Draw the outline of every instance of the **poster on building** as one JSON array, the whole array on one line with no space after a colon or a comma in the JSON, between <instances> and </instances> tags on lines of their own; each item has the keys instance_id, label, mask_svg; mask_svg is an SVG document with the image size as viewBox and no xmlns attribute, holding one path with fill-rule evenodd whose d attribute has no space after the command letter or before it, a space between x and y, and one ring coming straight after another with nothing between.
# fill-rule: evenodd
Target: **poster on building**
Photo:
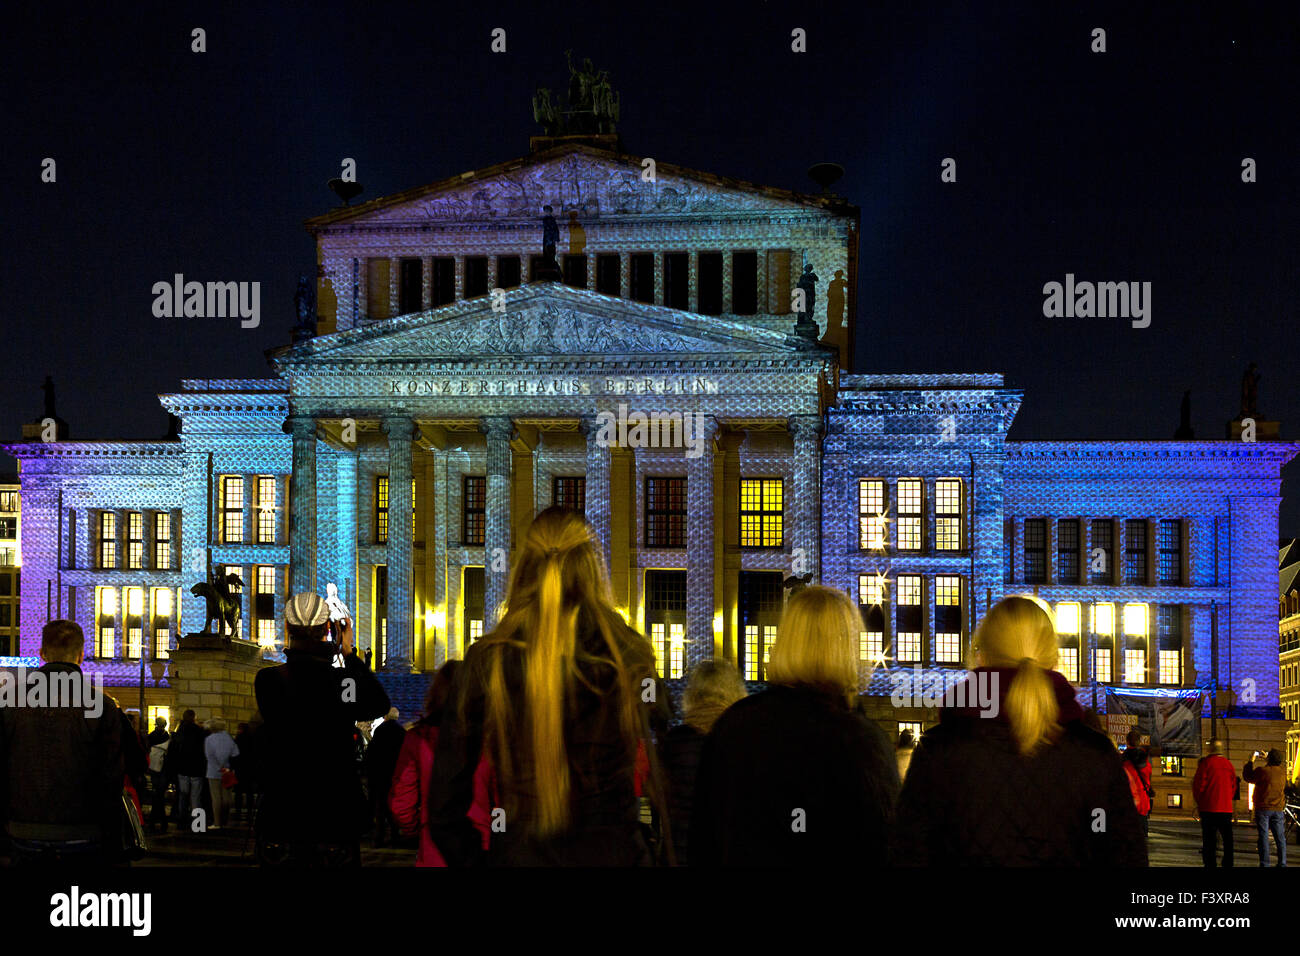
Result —
<instances>
[{"instance_id":1,"label":"poster on building","mask_svg":"<svg viewBox=\"0 0 1300 956\"><path fill-rule=\"evenodd\" d=\"M1146 744L1163 756L1200 757L1202 748L1201 725L1202 691L1149 694L1120 693L1108 692L1106 696L1107 730L1120 741L1131 727L1136 727Z\"/></svg>"}]
</instances>

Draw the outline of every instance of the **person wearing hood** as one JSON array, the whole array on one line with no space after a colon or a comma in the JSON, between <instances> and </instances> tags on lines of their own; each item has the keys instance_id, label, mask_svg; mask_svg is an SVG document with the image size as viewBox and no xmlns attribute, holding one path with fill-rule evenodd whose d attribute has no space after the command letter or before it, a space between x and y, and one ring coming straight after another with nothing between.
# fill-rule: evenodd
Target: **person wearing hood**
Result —
<instances>
[{"instance_id":1,"label":"person wearing hood","mask_svg":"<svg viewBox=\"0 0 1300 956\"><path fill-rule=\"evenodd\" d=\"M353 648L352 621L345 619L337 624L337 643L330 641L330 616L326 602L315 593L299 593L288 601L285 612L287 638L286 663L260 669L253 687L263 723L254 749L260 764L255 773L265 792L257 817L258 860L264 865L360 865L360 836L368 813L352 746L356 721L374 719L387 713L391 707L386 691ZM332 666L336 657L342 657L343 667Z\"/></svg>"},{"instance_id":2,"label":"person wearing hood","mask_svg":"<svg viewBox=\"0 0 1300 956\"><path fill-rule=\"evenodd\" d=\"M1152 769L1147 750L1140 745L1140 733L1133 727L1126 736L1127 747L1123 754L1123 765L1133 799L1135 807L1142 819L1144 836L1149 836L1149 820L1153 805L1154 791L1151 784Z\"/></svg>"},{"instance_id":3,"label":"person wearing hood","mask_svg":"<svg viewBox=\"0 0 1300 956\"><path fill-rule=\"evenodd\" d=\"M973 638L978 666L958 694L950 691L949 700L979 698L976 706L943 708L939 723L926 732L914 753L900 797L894 833L893 860L900 866L1147 866L1147 848L1120 757L1109 738L1086 726L1072 686L1056 668L1059 643L1050 608L1033 595L1005 597L987 611Z\"/></svg>"}]
</instances>

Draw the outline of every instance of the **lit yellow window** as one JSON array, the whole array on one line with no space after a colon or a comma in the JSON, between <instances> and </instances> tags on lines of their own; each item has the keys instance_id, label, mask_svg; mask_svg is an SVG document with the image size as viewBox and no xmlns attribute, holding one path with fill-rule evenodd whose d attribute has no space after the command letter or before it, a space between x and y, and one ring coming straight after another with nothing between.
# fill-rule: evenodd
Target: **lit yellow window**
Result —
<instances>
[{"instance_id":1,"label":"lit yellow window","mask_svg":"<svg viewBox=\"0 0 1300 956\"><path fill-rule=\"evenodd\" d=\"M1072 602L1057 603L1055 610L1057 633L1061 635L1078 636L1080 628L1080 604Z\"/></svg>"},{"instance_id":2,"label":"lit yellow window","mask_svg":"<svg viewBox=\"0 0 1300 956\"><path fill-rule=\"evenodd\" d=\"M783 543L783 478L762 478L758 479L741 479L740 542L742 547L767 548L781 547Z\"/></svg>"},{"instance_id":3,"label":"lit yellow window","mask_svg":"<svg viewBox=\"0 0 1300 956\"><path fill-rule=\"evenodd\" d=\"M859 579L859 603L866 606L879 605L884 602L886 581L882 574L860 574Z\"/></svg>"},{"instance_id":4,"label":"lit yellow window","mask_svg":"<svg viewBox=\"0 0 1300 956\"><path fill-rule=\"evenodd\" d=\"M1127 637L1144 638L1148 636L1148 625L1149 609L1146 604L1126 604L1124 608L1123 615L1124 633Z\"/></svg>"},{"instance_id":5,"label":"lit yellow window","mask_svg":"<svg viewBox=\"0 0 1300 956\"><path fill-rule=\"evenodd\" d=\"M866 550L883 550L886 545L886 517L884 495L885 482L880 479L859 479L859 524L860 548Z\"/></svg>"},{"instance_id":6,"label":"lit yellow window","mask_svg":"<svg viewBox=\"0 0 1300 956\"><path fill-rule=\"evenodd\" d=\"M962 549L963 484L959 478L937 479L935 504L936 524L936 549L941 550L954 551Z\"/></svg>"},{"instance_id":7,"label":"lit yellow window","mask_svg":"<svg viewBox=\"0 0 1300 956\"><path fill-rule=\"evenodd\" d=\"M1095 635L1109 637L1113 637L1115 632L1114 605L1106 603L1092 605L1093 624L1092 631Z\"/></svg>"}]
</instances>

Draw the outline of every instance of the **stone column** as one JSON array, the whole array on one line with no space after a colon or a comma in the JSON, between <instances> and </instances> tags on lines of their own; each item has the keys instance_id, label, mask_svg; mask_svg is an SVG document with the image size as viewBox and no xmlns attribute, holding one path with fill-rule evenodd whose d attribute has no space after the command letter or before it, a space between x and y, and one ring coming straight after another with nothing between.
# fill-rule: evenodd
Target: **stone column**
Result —
<instances>
[{"instance_id":1,"label":"stone column","mask_svg":"<svg viewBox=\"0 0 1300 956\"><path fill-rule=\"evenodd\" d=\"M315 590L317 510L316 493L316 423L314 417L307 415L291 415L285 428L292 434L292 468L290 512L290 594Z\"/></svg>"},{"instance_id":2,"label":"stone column","mask_svg":"<svg viewBox=\"0 0 1300 956\"><path fill-rule=\"evenodd\" d=\"M413 548L411 514L412 442L417 428L409 416L395 415L382 419L382 429L389 440L388 494L389 514L386 553L387 577L387 635L383 669L397 673L409 673L412 666L412 592Z\"/></svg>"},{"instance_id":3,"label":"stone column","mask_svg":"<svg viewBox=\"0 0 1300 956\"><path fill-rule=\"evenodd\" d=\"M433 461L433 500L430 504L434 529L432 544L426 542L426 562L432 557L432 577L431 600L437 616L434 657L434 667L439 667L450 657L448 638L451 612L448 598L447 577L448 542L447 473L447 453L443 450L435 447L432 451Z\"/></svg>"},{"instance_id":4,"label":"stone column","mask_svg":"<svg viewBox=\"0 0 1300 956\"><path fill-rule=\"evenodd\" d=\"M791 572L797 576L812 572L812 583L819 583L821 578L819 538L820 524L819 503L821 499L820 476L822 418L818 415L795 415L788 419L787 426L792 436L794 455L794 487L787 490L786 511L790 516Z\"/></svg>"},{"instance_id":5,"label":"stone column","mask_svg":"<svg viewBox=\"0 0 1300 956\"><path fill-rule=\"evenodd\" d=\"M703 455L687 459L687 628L686 661L688 669L701 661L714 657L714 620L716 608L715 581L714 502L714 459L719 426L716 417L705 415L702 421Z\"/></svg>"},{"instance_id":6,"label":"stone column","mask_svg":"<svg viewBox=\"0 0 1300 956\"><path fill-rule=\"evenodd\" d=\"M611 495L611 448L599 441L601 428L595 415L587 415L580 420L580 428L587 441L585 491L585 518L599 539L601 554L608 570L611 559L612 506Z\"/></svg>"},{"instance_id":7,"label":"stone column","mask_svg":"<svg viewBox=\"0 0 1300 956\"><path fill-rule=\"evenodd\" d=\"M354 445L337 452L336 502L335 507L336 549L335 566L340 579L335 582L343 599L356 617L357 611L358 577L357 573L358 469L358 455Z\"/></svg>"},{"instance_id":8,"label":"stone column","mask_svg":"<svg viewBox=\"0 0 1300 956\"><path fill-rule=\"evenodd\" d=\"M485 558L485 587L484 634L490 631L498 621L498 610L505 601L509 577L511 477L513 455L510 443L514 433L513 423L507 416L495 416L482 419L480 430L487 438L484 554Z\"/></svg>"}]
</instances>

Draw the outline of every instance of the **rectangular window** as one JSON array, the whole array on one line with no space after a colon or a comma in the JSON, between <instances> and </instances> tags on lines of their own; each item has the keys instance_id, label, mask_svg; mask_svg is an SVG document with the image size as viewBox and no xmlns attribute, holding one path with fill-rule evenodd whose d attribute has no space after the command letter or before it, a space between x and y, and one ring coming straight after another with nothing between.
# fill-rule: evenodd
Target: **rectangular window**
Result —
<instances>
[{"instance_id":1,"label":"rectangular window","mask_svg":"<svg viewBox=\"0 0 1300 956\"><path fill-rule=\"evenodd\" d=\"M463 525L462 542L467 545L485 545L486 481L485 476L463 476Z\"/></svg>"},{"instance_id":2,"label":"rectangular window","mask_svg":"<svg viewBox=\"0 0 1300 956\"><path fill-rule=\"evenodd\" d=\"M1080 523L1078 519L1062 519L1057 522L1057 583L1066 584L1080 584Z\"/></svg>"},{"instance_id":3,"label":"rectangular window","mask_svg":"<svg viewBox=\"0 0 1300 956\"><path fill-rule=\"evenodd\" d=\"M588 281L588 261L586 255L563 255L563 270L564 284L573 287L586 288Z\"/></svg>"},{"instance_id":4,"label":"rectangular window","mask_svg":"<svg viewBox=\"0 0 1300 956\"><path fill-rule=\"evenodd\" d=\"M635 301L645 303L653 303L655 296L655 255L651 253L636 253L629 256L629 273L630 297Z\"/></svg>"},{"instance_id":5,"label":"rectangular window","mask_svg":"<svg viewBox=\"0 0 1300 956\"><path fill-rule=\"evenodd\" d=\"M1070 683L1077 683L1079 679L1079 648L1075 646L1058 648L1058 664L1057 669Z\"/></svg>"},{"instance_id":6,"label":"rectangular window","mask_svg":"<svg viewBox=\"0 0 1300 956\"><path fill-rule=\"evenodd\" d=\"M1175 520L1160 520L1158 528L1159 572L1159 581L1160 585L1178 586L1183 584L1182 563L1182 521Z\"/></svg>"},{"instance_id":7,"label":"rectangular window","mask_svg":"<svg viewBox=\"0 0 1300 956\"><path fill-rule=\"evenodd\" d=\"M689 254L684 252L664 254L665 271L664 282L665 305L671 308L687 311L690 309L689 268Z\"/></svg>"},{"instance_id":8,"label":"rectangular window","mask_svg":"<svg viewBox=\"0 0 1300 956\"><path fill-rule=\"evenodd\" d=\"M1147 679L1147 640L1149 633L1149 608L1146 604L1130 603L1123 607L1124 657L1124 683L1145 683Z\"/></svg>"},{"instance_id":9,"label":"rectangular window","mask_svg":"<svg viewBox=\"0 0 1300 956\"><path fill-rule=\"evenodd\" d=\"M390 260L386 257L375 257L366 259L366 316L370 319L385 319L391 317L390 294Z\"/></svg>"},{"instance_id":10,"label":"rectangular window","mask_svg":"<svg viewBox=\"0 0 1300 956\"><path fill-rule=\"evenodd\" d=\"M1147 583L1147 522L1143 519L1130 519L1125 522L1125 552L1124 585L1143 585Z\"/></svg>"},{"instance_id":11,"label":"rectangular window","mask_svg":"<svg viewBox=\"0 0 1300 956\"><path fill-rule=\"evenodd\" d=\"M1024 542L1025 582L1031 584L1046 583L1046 519L1026 519L1024 523Z\"/></svg>"},{"instance_id":12,"label":"rectangular window","mask_svg":"<svg viewBox=\"0 0 1300 956\"><path fill-rule=\"evenodd\" d=\"M1183 681L1182 668L1183 644L1182 605L1158 605L1156 619L1158 649L1157 666L1159 684L1181 685Z\"/></svg>"},{"instance_id":13,"label":"rectangular window","mask_svg":"<svg viewBox=\"0 0 1300 956\"><path fill-rule=\"evenodd\" d=\"M1161 756L1161 775L1183 776L1183 758L1180 756Z\"/></svg>"},{"instance_id":14,"label":"rectangular window","mask_svg":"<svg viewBox=\"0 0 1300 956\"><path fill-rule=\"evenodd\" d=\"M125 626L126 644L124 658L134 660L139 660L143 649L143 589L139 587L129 587L124 590L125 606Z\"/></svg>"},{"instance_id":15,"label":"rectangular window","mask_svg":"<svg viewBox=\"0 0 1300 956\"><path fill-rule=\"evenodd\" d=\"M254 572L255 578L254 611L257 643L263 647L274 647L276 643L276 624L275 591L276 568L272 566L257 566Z\"/></svg>"},{"instance_id":16,"label":"rectangular window","mask_svg":"<svg viewBox=\"0 0 1300 956\"><path fill-rule=\"evenodd\" d=\"M655 570L646 572L646 616L658 672L666 678L683 676L686 610L686 572L679 570Z\"/></svg>"},{"instance_id":17,"label":"rectangular window","mask_svg":"<svg viewBox=\"0 0 1300 956\"><path fill-rule=\"evenodd\" d=\"M423 264L420 258L402 258L400 262L399 291L399 315L405 315L421 311L423 307L422 299L423 291Z\"/></svg>"},{"instance_id":18,"label":"rectangular window","mask_svg":"<svg viewBox=\"0 0 1300 956\"><path fill-rule=\"evenodd\" d=\"M858 600L863 629L860 633L860 655L866 653L866 659L878 665L883 665L885 660L885 639L887 612L885 607L887 586L886 578L880 574L860 574L858 581Z\"/></svg>"},{"instance_id":19,"label":"rectangular window","mask_svg":"<svg viewBox=\"0 0 1300 956\"><path fill-rule=\"evenodd\" d=\"M1113 682L1112 667L1112 649L1107 646L1094 648L1094 654L1093 671L1095 679L1100 683L1107 684Z\"/></svg>"},{"instance_id":20,"label":"rectangular window","mask_svg":"<svg viewBox=\"0 0 1300 956\"><path fill-rule=\"evenodd\" d=\"M432 260L431 305L433 307L449 304L455 301L455 260L451 257L437 257Z\"/></svg>"},{"instance_id":21,"label":"rectangular window","mask_svg":"<svg viewBox=\"0 0 1300 956\"><path fill-rule=\"evenodd\" d=\"M468 299L487 295L489 291L488 284L488 258L484 256L469 256L464 259L464 298Z\"/></svg>"},{"instance_id":22,"label":"rectangular window","mask_svg":"<svg viewBox=\"0 0 1300 956\"><path fill-rule=\"evenodd\" d=\"M741 479L740 526L740 546L752 548L778 548L783 546L783 479L777 478Z\"/></svg>"},{"instance_id":23,"label":"rectangular window","mask_svg":"<svg viewBox=\"0 0 1300 956\"><path fill-rule=\"evenodd\" d=\"M787 315L792 311L791 294L791 250L768 250L768 280L770 301L772 314Z\"/></svg>"},{"instance_id":24,"label":"rectangular window","mask_svg":"<svg viewBox=\"0 0 1300 956\"><path fill-rule=\"evenodd\" d=\"M154 588L151 594L151 606L153 641L153 657L158 660L168 659L170 652L170 634L173 605L173 591L168 588Z\"/></svg>"},{"instance_id":25,"label":"rectangular window","mask_svg":"<svg viewBox=\"0 0 1300 956\"><path fill-rule=\"evenodd\" d=\"M17 536L17 519L13 517L4 517L0 519L0 539L11 540L16 540Z\"/></svg>"},{"instance_id":26,"label":"rectangular window","mask_svg":"<svg viewBox=\"0 0 1300 956\"><path fill-rule=\"evenodd\" d=\"M19 509L19 496L18 492L10 491L0 492L0 512L17 512Z\"/></svg>"},{"instance_id":27,"label":"rectangular window","mask_svg":"<svg viewBox=\"0 0 1300 956\"><path fill-rule=\"evenodd\" d=\"M923 480L918 478L904 478L897 481L897 548L901 551L919 551L922 547L923 499Z\"/></svg>"},{"instance_id":28,"label":"rectangular window","mask_svg":"<svg viewBox=\"0 0 1300 956\"><path fill-rule=\"evenodd\" d=\"M1125 648L1124 655L1124 682L1133 684L1146 683L1146 654L1144 649L1138 648Z\"/></svg>"},{"instance_id":29,"label":"rectangular window","mask_svg":"<svg viewBox=\"0 0 1300 956\"><path fill-rule=\"evenodd\" d=\"M159 570L168 570L171 566L171 548L172 544L171 515L167 512L159 512L154 514L154 567Z\"/></svg>"},{"instance_id":30,"label":"rectangular window","mask_svg":"<svg viewBox=\"0 0 1300 956\"><path fill-rule=\"evenodd\" d=\"M117 546L116 542L117 524L117 517L115 513L110 511L103 511L99 515L98 566L102 569L115 569L117 565Z\"/></svg>"},{"instance_id":31,"label":"rectangular window","mask_svg":"<svg viewBox=\"0 0 1300 956\"><path fill-rule=\"evenodd\" d=\"M936 524L936 549L943 551L962 551L963 512L964 506L963 481L955 478L941 478L936 481L935 502Z\"/></svg>"},{"instance_id":32,"label":"rectangular window","mask_svg":"<svg viewBox=\"0 0 1300 956\"><path fill-rule=\"evenodd\" d=\"M115 629L117 609L117 589L99 586L95 590L96 620L95 657L102 660L112 659L115 653Z\"/></svg>"},{"instance_id":33,"label":"rectangular window","mask_svg":"<svg viewBox=\"0 0 1300 956\"><path fill-rule=\"evenodd\" d=\"M144 543L144 515L140 512L128 512L127 517L127 569L141 569L143 565Z\"/></svg>"},{"instance_id":34,"label":"rectangular window","mask_svg":"<svg viewBox=\"0 0 1300 956\"><path fill-rule=\"evenodd\" d=\"M277 540L277 500L276 479L272 476L258 476L256 480L258 516L257 523L257 543L262 544L275 544Z\"/></svg>"},{"instance_id":35,"label":"rectangular window","mask_svg":"<svg viewBox=\"0 0 1300 956\"><path fill-rule=\"evenodd\" d=\"M581 514L585 514L585 477L579 476L554 476L553 481L553 506L567 509Z\"/></svg>"},{"instance_id":36,"label":"rectangular window","mask_svg":"<svg viewBox=\"0 0 1300 956\"><path fill-rule=\"evenodd\" d=\"M1092 538L1089 564L1090 584L1109 584L1113 582L1114 554L1114 522L1109 519L1093 519L1092 524Z\"/></svg>"},{"instance_id":37,"label":"rectangular window","mask_svg":"<svg viewBox=\"0 0 1300 956\"><path fill-rule=\"evenodd\" d=\"M621 296L621 263L619 254L597 254L596 259L596 292L612 296Z\"/></svg>"},{"instance_id":38,"label":"rectangular window","mask_svg":"<svg viewBox=\"0 0 1300 956\"><path fill-rule=\"evenodd\" d=\"M896 637L896 657L899 663L921 662L922 613L921 576L903 575L897 578L896 603L897 626Z\"/></svg>"},{"instance_id":39,"label":"rectangular window","mask_svg":"<svg viewBox=\"0 0 1300 956\"><path fill-rule=\"evenodd\" d=\"M962 595L962 577L954 575L941 575L934 578L935 598L935 632L936 662L942 664L955 664L961 662L961 645L963 630Z\"/></svg>"},{"instance_id":40,"label":"rectangular window","mask_svg":"<svg viewBox=\"0 0 1300 956\"><path fill-rule=\"evenodd\" d=\"M647 548L681 549L685 547L686 511L686 479L682 477L655 477L647 476L645 480L645 536Z\"/></svg>"},{"instance_id":41,"label":"rectangular window","mask_svg":"<svg viewBox=\"0 0 1300 956\"><path fill-rule=\"evenodd\" d=\"M375 516L376 542L380 544L386 543L388 539L389 485L388 476L377 476L375 484Z\"/></svg>"},{"instance_id":42,"label":"rectangular window","mask_svg":"<svg viewBox=\"0 0 1300 956\"><path fill-rule=\"evenodd\" d=\"M754 315L757 311L758 294L757 285L757 253L753 251L739 251L732 254L732 313L738 315Z\"/></svg>"},{"instance_id":43,"label":"rectangular window","mask_svg":"<svg viewBox=\"0 0 1300 956\"><path fill-rule=\"evenodd\" d=\"M522 270L520 256L502 256L497 258L497 287L507 289L518 287L521 283Z\"/></svg>"},{"instance_id":44,"label":"rectangular window","mask_svg":"<svg viewBox=\"0 0 1300 956\"><path fill-rule=\"evenodd\" d=\"M706 315L720 315L723 310L723 257L721 252L699 252L697 256L697 277L698 313Z\"/></svg>"},{"instance_id":45,"label":"rectangular window","mask_svg":"<svg viewBox=\"0 0 1300 956\"><path fill-rule=\"evenodd\" d=\"M1181 651L1160 649L1158 659L1158 678L1160 684L1169 685L1178 685L1182 683L1182 675L1181 671L1182 657Z\"/></svg>"},{"instance_id":46,"label":"rectangular window","mask_svg":"<svg viewBox=\"0 0 1300 956\"><path fill-rule=\"evenodd\" d=\"M863 550L884 550L886 543L885 482L880 479L859 479L859 548Z\"/></svg>"},{"instance_id":47,"label":"rectangular window","mask_svg":"<svg viewBox=\"0 0 1300 956\"><path fill-rule=\"evenodd\" d=\"M1057 603L1055 610L1055 623L1058 636L1058 663L1057 670L1072 682L1077 682L1079 678L1081 606L1074 602Z\"/></svg>"},{"instance_id":48,"label":"rectangular window","mask_svg":"<svg viewBox=\"0 0 1300 956\"><path fill-rule=\"evenodd\" d=\"M225 475L220 478L221 520L221 541L225 544L236 544L244 542L244 480L242 476Z\"/></svg>"},{"instance_id":49,"label":"rectangular window","mask_svg":"<svg viewBox=\"0 0 1300 956\"><path fill-rule=\"evenodd\" d=\"M486 568L475 566L465 568L463 575L463 588L464 626L467 644L472 643L482 638L486 606Z\"/></svg>"}]
</instances>

